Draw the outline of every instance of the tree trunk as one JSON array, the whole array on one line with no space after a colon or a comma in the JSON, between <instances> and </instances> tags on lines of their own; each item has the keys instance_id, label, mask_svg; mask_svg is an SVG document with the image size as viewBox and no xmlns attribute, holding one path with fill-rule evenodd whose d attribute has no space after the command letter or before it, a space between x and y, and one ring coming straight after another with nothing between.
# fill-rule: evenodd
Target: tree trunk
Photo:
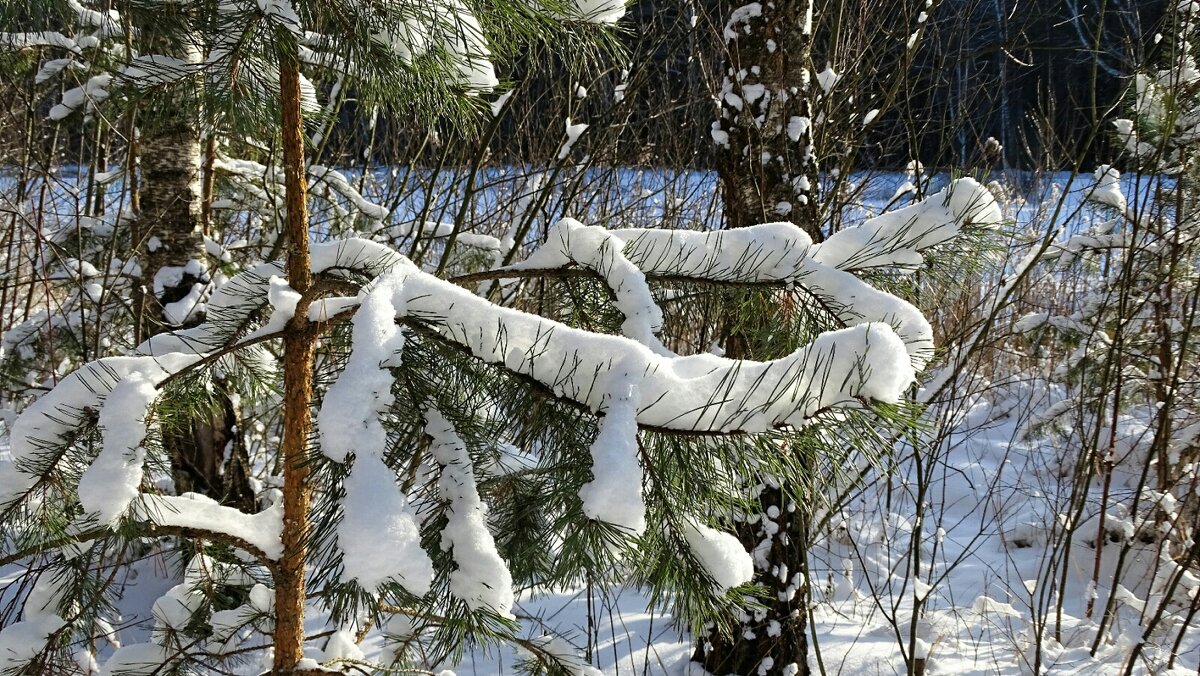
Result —
<instances>
[{"instance_id":1,"label":"tree trunk","mask_svg":"<svg viewBox=\"0 0 1200 676\"><path fill-rule=\"evenodd\" d=\"M1012 146L1011 140L1012 118L1012 98L1010 94L1009 57L1007 50L1009 43L1008 17L1006 12L1007 6L1002 5L1000 0L993 0L993 6L1000 44L1005 47L996 53L1000 91L1000 116L999 141L1001 146L998 160L1002 169L1007 171L1009 167L1007 150Z\"/></svg>"},{"instance_id":2,"label":"tree trunk","mask_svg":"<svg viewBox=\"0 0 1200 676\"><path fill-rule=\"evenodd\" d=\"M755 523L739 522L734 530L745 548L752 551L766 542L763 558L756 557L754 583L768 589L761 608L745 608L745 619L739 622L732 636L713 631L699 642L693 657L711 674L806 676L810 673L807 658L807 613L808 581L807 558L807 511L787 498L783 489L767 486L759 496L761 511Z\"/></svg>"},{"instance_id":3,"label":"tree trunk","mask_svg":"<svg viewBox=\"0 0 1200 676\"><path fill-rule=\"evenodd\" d=\"M304 641L305 564L308 533L309 488L307 484L308 469L304 462L312 424L310 406L316 337L306 319L308 301L305 296L311 285L311 270L307 226L307 183L304 165L305 155L298 59L294 53L281 59L280 74L283 161L285 173L285 192L288 283L302 296L284 340L284 395L282 420L283 434L281 451L284 465L282 556L276 576L276 622L274 636L274 674L294 673L298 661L303 657Z\"/></svg>"},{"instance_id":4,"label":"tree trunk","mask_svg":"<svg viewBox=\"0 0 1200 676\"><path fill-rule=\"evenodd\" d=\"M201 229L201 149L196 110L187 105L144 108L140 120L139 146L141 173L139 200L141 209L136 235L142 261L142 319L139 328L142 338L190 323L191 308L184 302L199 284L202 288L209 280ZM199 53L193 49L183 60L194 63L200 59Z\"/></svg>"},{"instance_id":5,"label":"tree trunk","mask_svg":"<svg viewBox=\"0 0 1200 676\"><path fill-rule=\"evenodd\" d=\"M789 220L802 226L816 242L822 240L816 195L817 168L813 150L809 100L806 96L810 78L812 0L778 0L773 3L754 3L735 9L725 27L727 54L726 73L719 93L722 117L714 126L714 139L722 148L717 157L717 168L722 184L727 227L743 227L765 222Z\"/></svg>"},{"instance_id":6,"label":"tree trunk","mask_svg":"<svg viewBox=\"0 0 1200 676\"><path fill-rule=\"evenodd\" d=\"M160 332L194 325L203 319L199 304L210 280L202 232L201 146L196 107L180 105L142 109L139 145L141 180L138 186L138 218L135 224L134 238L142 264L142 285L134 295L138 341ZM165 429L163 443L171 458L176 493L196 492L247 512L255 510L255 498L249 482L248 455L236 430L237 422L234 407L224 392L218 392L213 410L195 417L187 428ZM185 62L199 62L202 55L194 48L184 55Z\"/></svg>"},{"instance_id":7,"label":"tree trunk","mask_svg":"<svg viewBox=\"0 0 1200 676\"><path fill-rule=\"evenodd\" d=\"M721 91L721 120L714 125L713 139L722 147L716 164L723 191L726 228L788 219L804 228L816 242L822 239L816 194L817 176L808 95L813 0L779 0L773 4L747 5L734 11L725 27L727 51L726 74ZM761 609L748 609L731 636L713 630L699 641L693 658L712 674L776 674L791 676L810 674L807 659L807 511L788 499L783 488L768 486L759 495L760 512L756 521L736 523L735 532L748 551L764 553L756 558L755 583L768 589ZM730 326L724 331L726 355L735 359L756 356L748 334Z\"/></svg>"}]
</instances>

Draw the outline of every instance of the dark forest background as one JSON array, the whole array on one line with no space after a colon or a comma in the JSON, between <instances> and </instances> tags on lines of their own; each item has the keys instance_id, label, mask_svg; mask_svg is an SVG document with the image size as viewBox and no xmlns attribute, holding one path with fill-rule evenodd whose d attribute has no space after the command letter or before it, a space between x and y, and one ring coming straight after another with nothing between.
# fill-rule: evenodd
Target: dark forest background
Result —
<instances>
[{"instance_id":1,"label":"dark forest background","mask_svg":"<svg viewBox=\"0 0 1200 676\"><path fill-rule=\"evenodd\" d=\"M986 140L993 137L1004 149L987 163L1002 168L1059 169L1082 158L1085 164L1110 161L1118 154L1109 133L1088 144L1088 131L1128 94L1134 64L1153 61L1158 26L1167 0L942 0L929 9L925 0L821 0L814 53L814 71L831 62L842 76L828 114L849 116L880 107L885 110L856 140L852 165L901 169L914 157L928 166L968 166L981 160ZM588 148L600 161L624 165L710 168L714 151L708 130L717 113L713 92L720 81L724 20L742 0L635 0L621 24L621 38L628 53L626 65L566 60L529 52L500 76L516 88L508 113L487 134L451 139L412 120L379 115L373 130L349 93L323 161L349 167L367 159L381 164L409 162L441 144L459 144L463 150L438 153L448 165L467 162L485 136L492 162L539 163L553 156L560 141L563 116L609 127L601 143ZM0 118L0 156L18 146L21 109ZM926 32L914 54L905 54L908 37L927 8ZM57 101L58 92L45 92L42 114ZM623 100L615 104L614 90L624 82ZM9 73L10 87L25 78ZM578 84L587 88L587 97L578 97Z\"/></svg>"}]
</instances>

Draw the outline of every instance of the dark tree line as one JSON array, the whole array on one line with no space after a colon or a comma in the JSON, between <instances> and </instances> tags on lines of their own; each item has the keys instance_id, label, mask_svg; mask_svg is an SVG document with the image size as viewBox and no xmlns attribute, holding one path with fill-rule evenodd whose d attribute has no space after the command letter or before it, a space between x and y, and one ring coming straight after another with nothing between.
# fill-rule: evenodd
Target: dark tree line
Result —
<instances>
[{"instance_id":1,"label":"dark tree line","mask_svg":"<svg viewBox=\"0 0 1200 676\"><path fill-rule=\"evenodd\" d=\"M1076 0L943 0L927 19L926 33L904 82L904 89L865 136L859 164L899 169L916 157L928 165L966 165L986 160L1014 168L1055 168L1079 156L1092 124L1123 100L1133 67L1154 50L1157 30L1167 4L1164 0L1112 0L1097 4ZM529 53L504 74L523 91L512 103L522 111L503 120L491 145L495 160L547 158L556 150L557 136L529 136L529 119L539 120L548 131L564 113L594 123L621 124L619 144L603 150L614 163L713 168L716 157L709 129L719 112L713 94L725 46L721 37L727 17L741 0L637 0L622 23L629 65L573 63L541 53ZM873 0L821 0L813 52L814 72L830 63L835 70L856 69L849 86L863 95L879 92L894 75L909 36L925 7L924 0L902 3ZM1085 155L1085 161L1110 161L1116 151L1111 138L1102 135ZM426 130L407 130L404 121L383 122L410 139L399 147L416 151ZM344 119L359 121L346 147L358 150L362 117L350 107ZM982 157L989 137L1004 147L1000 157ZM575 98L575 82L589 90L585 99ZM622 102L614 105L614 89L622 85Z\"/></svg>"},{"instance_id":2,"label":"dark tree line","mask_svg":"<svg viewBox=\"0 0 1200 676\"><path fill-rule=\"evenodd\" d=\"M1014 0L953 0L935 17L930 36L922 49L921 74L927 86L916 88L897 115L908 115L944 129L944 134L926 136L920 150L923 160L940 164L967 164L978 158L985 140L993 137L1005 147L1002 158L1006 165L1023 168L1056 168L1078 156L1091 128L1122 100L1134 68L1155 45L1154 37L1168 3L1161 0L1113 0L1097 3ZM1084 161L1110 161L1118 152L1111 136L1101 135ZM894 147L883 151L885 161L903 160Z\"/></svg>"},{"instance_id":3,"label":"dark tree line","mask_svg":"<svg viewBox=\"0 0 1200 676\"><path fill-rule=\"evenodd\" d=\"M1073 0L942 0L927 20L927 33L903 81L903 91L863 136L856 164L895 169L915 158L928 165L964 165L983 161L984 143L992 137L1004 147L1001 157L989 159L1013 168L1056 168L1079 155L1093 122L1122 101L1134 65L1153 53L1166 0L1111 0L1089 3ZM741 0L636 0L621 25L628 63L572 61L572 57L531 51L500 75L519 89L511 104L517 112L502 119L490 143L492 161L549 159L556 152L562 117L618 126L617 141L599 151L612 163L713 168L716 156L709 130L718 113L713 94L724 48L721 36L727 17ZM876 93L896 74L907 39L925 8L924 0L897 3L878 0L821 0L813 52L814 72L830 62L835 69L856 71L839 85L843 97ZM350 167L369 153L375 161L406 161L448 139L421 123L382 116L372 132L350 94L330 145ZM10 111L0 132L0 157L23 144L20 116ZM1112 137L1102 135L1084 156L1086 162L1112 160ZM42 101L43 113L56 101L53 91ZM530 135L531 122L548 133ZM587 88L587 97L578 98L576 84ZM8 86L29 84L8 78ZM68 141L61 148L81 147Z\"/></svg>"}]
</instances>

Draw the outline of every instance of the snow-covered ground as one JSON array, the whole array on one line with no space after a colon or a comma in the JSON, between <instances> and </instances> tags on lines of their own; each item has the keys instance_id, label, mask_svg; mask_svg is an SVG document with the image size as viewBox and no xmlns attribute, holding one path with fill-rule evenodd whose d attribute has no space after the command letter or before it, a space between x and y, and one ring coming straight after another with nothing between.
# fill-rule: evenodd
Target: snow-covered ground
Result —
<instances>
[{"instance_id":1,"label":"snow-covered ground","mask_svg":"<svg viewBox=\"0 0 1200 676\"><path fill-rule=\"evenodd\" d=\"M889 473L873 473L845 510L829 519L830 529L811 555L815 618L811 664L830 674L903 674L913 628L918 654L927 654L927 674L1033 674L1036 623L1045 623L1040 674L1120 674L1131 646L1140 637L1138 599L1145 600L1149 579L1137 571L1150 562L1141 560L1125 578L1112 637L1090 655L1097 622L1084 618L1094 554L1088 527L1082 528L1068 555L1058 549L1050 533L1056 514L1065 511L1069 488L1057 472L1058 450L1042 441L1018 442L1021 406L1032 394L1027 388L1013 388L1007 396L983 397L965 410L954 433L937 450L925 449L920 465L911 456ZM529 638L553 633L606 675L703 673L688 661L695 645L667 613L649 610L647 597L634 588L595 588L523 593L513 610ZM146 608L178 581L175 561L152 555L135 565L127 581L126 607ZM1161 648L1173 641L1179 628L1171 627L1150 637L1146 662L1137 664L1133 673L1195 674L1200 662L1200 637L1194 632L1183 641L1174 672L1165 670ZM517 648L469 648L456 664L430 665L462 675L511 674L520 657ZM116 622L123 644L147 638L146 619L130 615ZM926 475L924 525L918 531L915 505L919 471ZM360 646L369 658L385 650L383 634L372 630ZM1062 565L1067 571L1060 617L1056 608L1059 594L1046 591ZM1109 546L1100 580L1111 579L1118 546ZM322 610L314 606L309 620L314 633L326 627ZM240 670L250 675L270 661L251 656ZM920 576L911 575L914 537L920 542ZM1113 588L1103 582L1097 590L1097 609L1102 609ZM912 623L915 599L925 607ZM0 580L11 580L16 570L9 567ZM345 647L335 644L327 649L345 655ZM1147 558L1135 547L1133 558Z\"/></svg>"}]
</instances>

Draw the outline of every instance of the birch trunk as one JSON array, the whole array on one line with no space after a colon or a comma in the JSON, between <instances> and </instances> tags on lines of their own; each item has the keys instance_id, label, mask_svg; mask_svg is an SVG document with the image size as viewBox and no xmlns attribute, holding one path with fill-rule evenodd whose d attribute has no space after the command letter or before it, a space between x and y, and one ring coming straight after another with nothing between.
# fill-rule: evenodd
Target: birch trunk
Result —
<instances>
[{"instance_id":1,"label":"birch trunk","mask_svg":"<svg viewBox=\"0 0 1200 676\"><path fill-rule=\"evenodd\" d=\"M140 329L143 337L190 323L193 307L185 300L209 281L201 229L201 149L197 112L187 105L163 106L143 110L140 119L139 149L141 173L139 196L140 208L136 241L141 250L142 272L141 316ZM185 62L198 62L201 54L193 49L186 55Z\"/></svg>"},{"instance_id":2,"label":"birch trunk","mask_svg":"<svg viewBox=\"0 0 1200 676\"><path fill-rule=\"evenodd\" d=\"M203 302L209 279L202 227L203 203L201 142L197 111L188 105L146 107L141 111L138 150L141 172L138 188L138 213L134 236L142 266L142 284L134 300L138 317L138 340L165 331L196 324L203 319ZM255 498L249 483L248 456L237 431L236 413L228 397L219 392L213 409L193 418L189 426L164 430L164 445L172 459L172 471L176 493L196 492L245 511L255 511ZM199 63L202 54L194 47L184 54L183 61Z\"/></svg>"}]
</instances>

